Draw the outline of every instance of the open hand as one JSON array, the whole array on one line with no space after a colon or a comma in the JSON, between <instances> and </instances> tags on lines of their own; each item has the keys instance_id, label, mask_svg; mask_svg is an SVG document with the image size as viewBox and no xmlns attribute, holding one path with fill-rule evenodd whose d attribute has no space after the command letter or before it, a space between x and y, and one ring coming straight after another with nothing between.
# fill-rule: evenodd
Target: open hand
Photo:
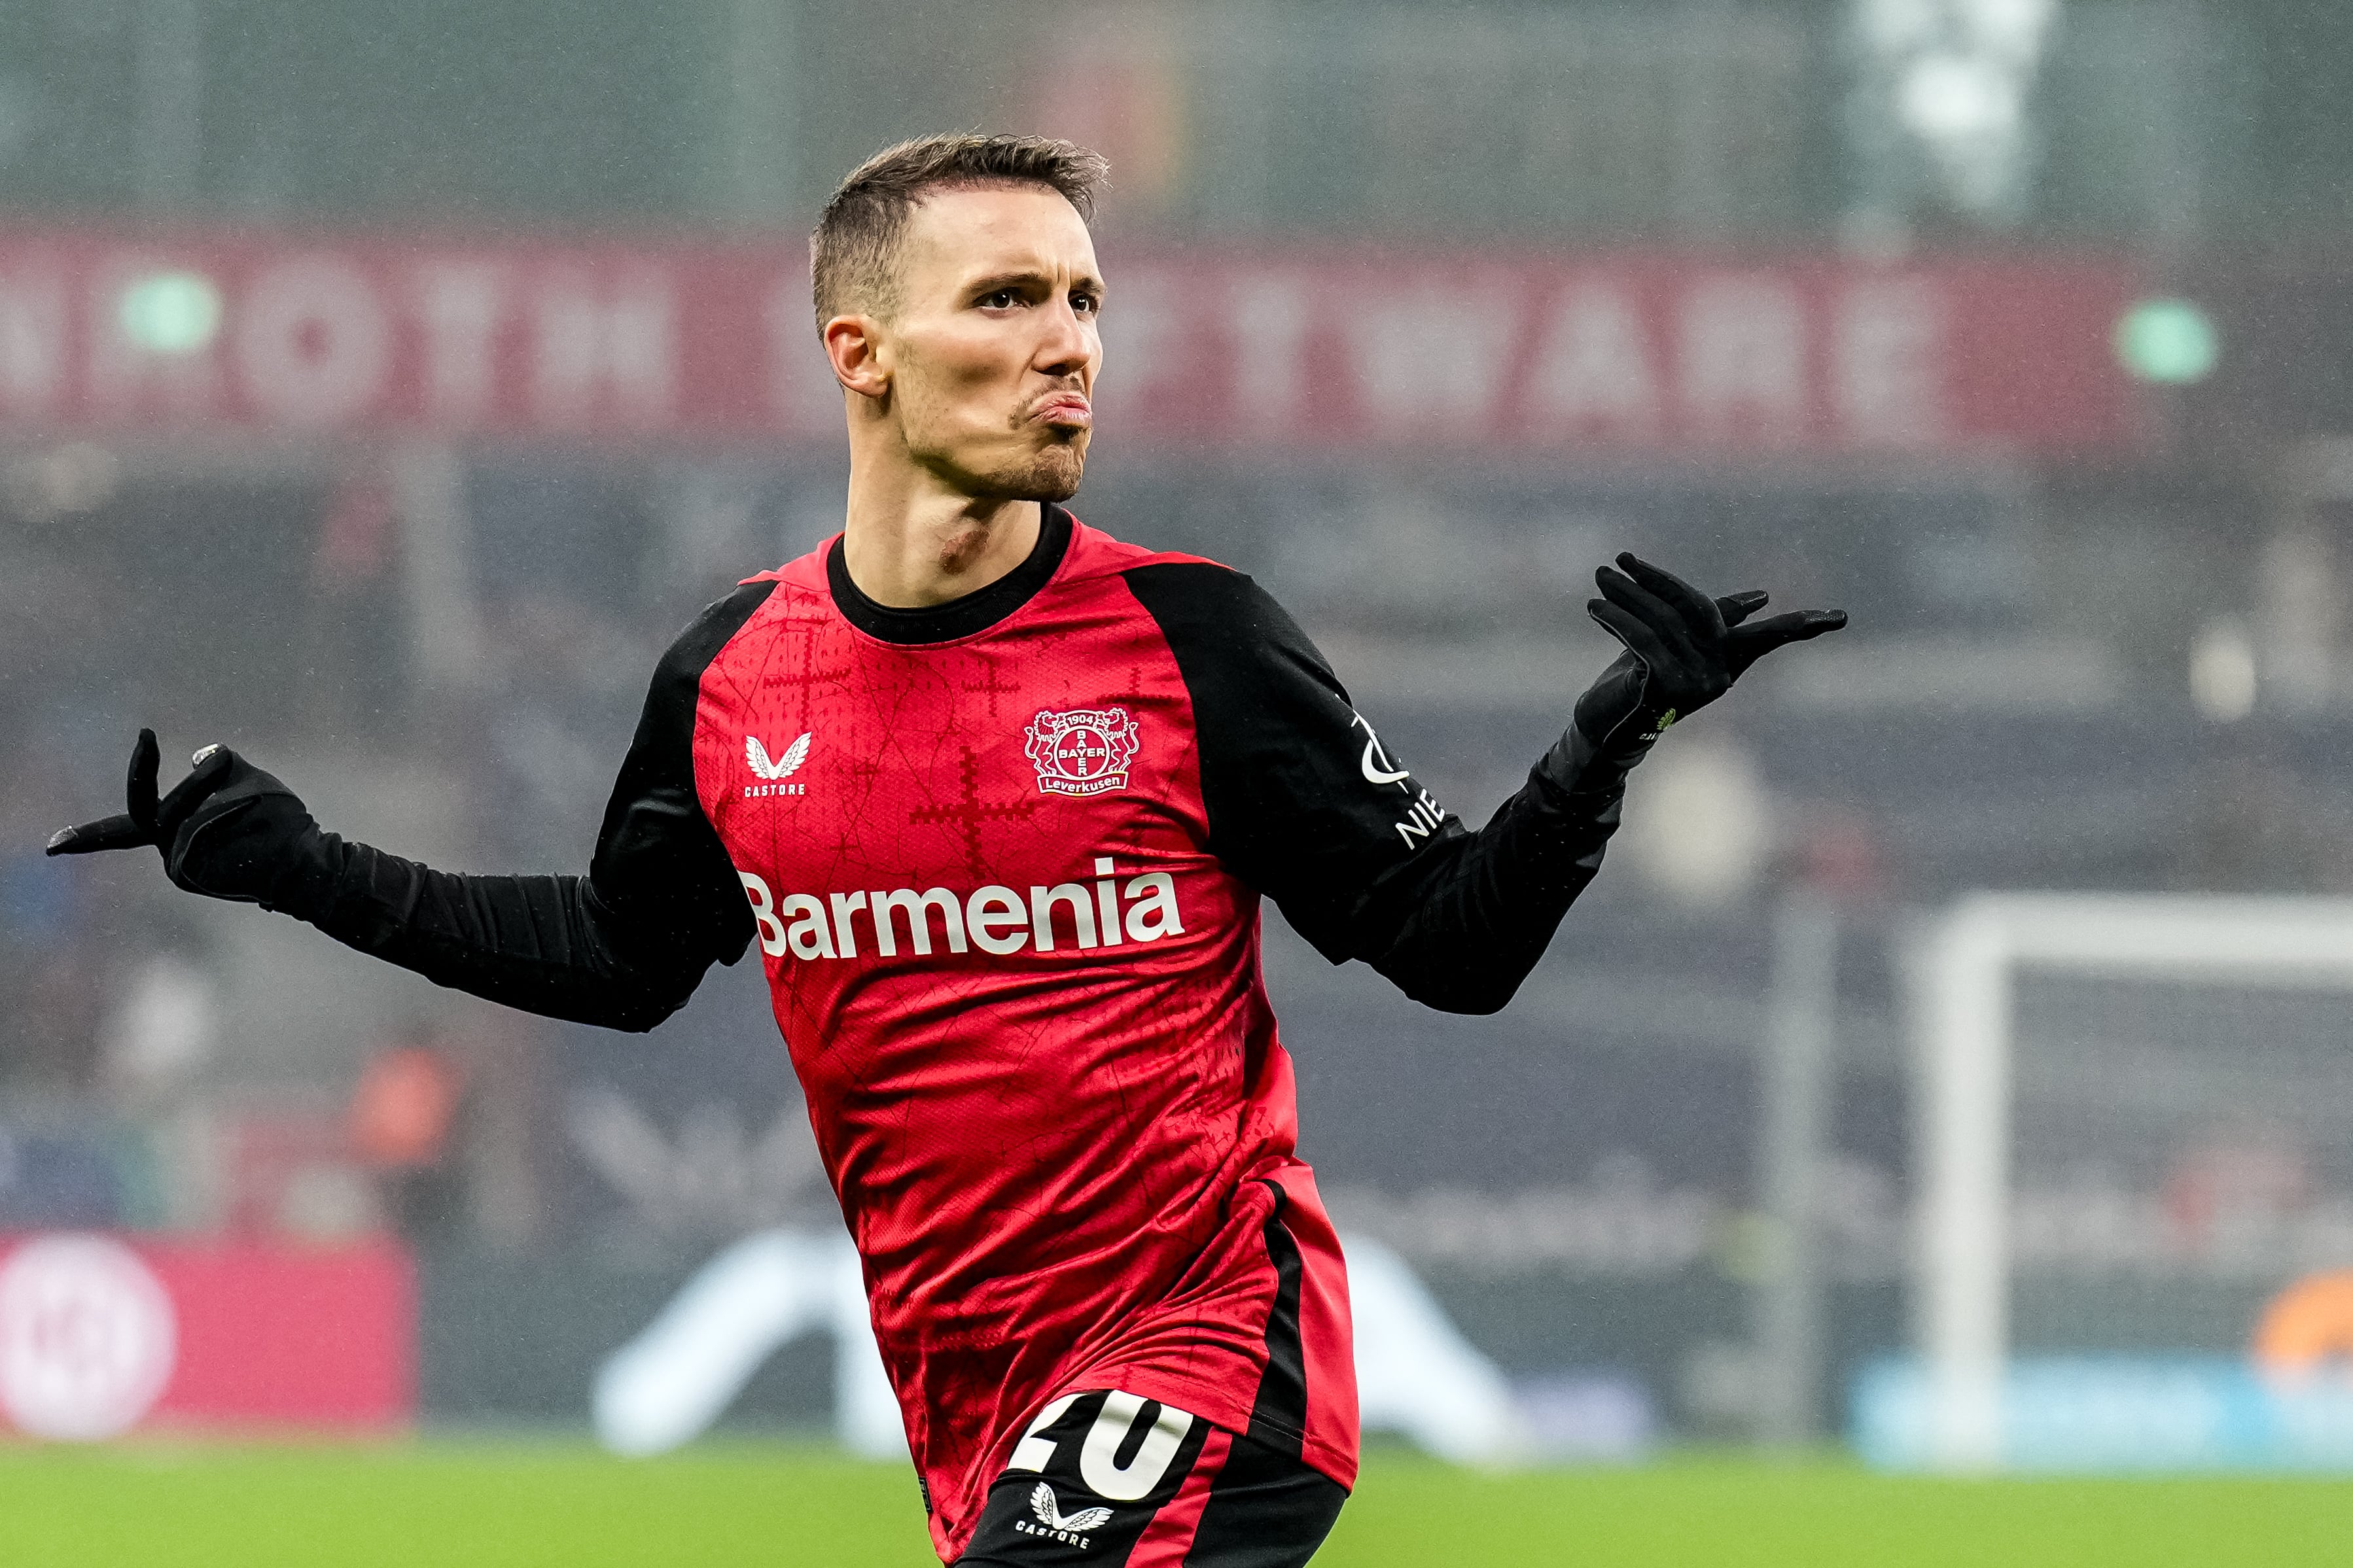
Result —
<instances>
[{"instance_id":1,"label":"open hand","mask_svg":"<svg viewBox=\"0 0 2353 1568\"><path fill-rule=\"evenodd\" d=\"M1799 611L1752 622L1748 618L1768 603L1768 595L1757 589L1713 599L1675 576L1627 552L1595 574L1602 596L1588 603L1588 613L1627 649L1579 700L1576 710L1577 725L1599 752L1617 752L1647 745L1669 726L1720 696L1757 660L1775 648L1841 628L1848 622L1843 611Z\"/></svg>"}]
</instances>

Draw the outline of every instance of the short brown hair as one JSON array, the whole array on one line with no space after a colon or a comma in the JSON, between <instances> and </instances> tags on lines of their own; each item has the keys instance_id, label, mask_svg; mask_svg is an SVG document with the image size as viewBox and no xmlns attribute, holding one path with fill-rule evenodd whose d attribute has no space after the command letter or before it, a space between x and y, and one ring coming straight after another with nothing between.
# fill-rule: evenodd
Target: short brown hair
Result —
<instances>
[{"instance_id":1,"label":"short brown hair","mask_svg":"<svg viewBox=\"0 0 2353 1568\"><path fill-rule=\"evenodd\" d=\"M965 134L934 135L901 142L874 155L851 173L829 199L810 240L812 288L819 325L860 301L882 313L896 306L895 253L913 208L927 194L935 191L1029 184L1053 190L1069 201L1083 219L1092 220L1096 195L1105 185L1109 163L1100 154L1068 142L1033 136Z\"/></svg>"}]
</instances>

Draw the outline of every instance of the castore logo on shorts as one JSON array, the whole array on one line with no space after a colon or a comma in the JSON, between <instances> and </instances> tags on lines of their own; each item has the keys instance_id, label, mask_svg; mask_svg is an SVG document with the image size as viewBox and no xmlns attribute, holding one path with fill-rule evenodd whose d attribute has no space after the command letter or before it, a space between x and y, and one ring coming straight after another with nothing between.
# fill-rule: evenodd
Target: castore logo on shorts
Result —
<instances>
[{"instance_id":1,"label":"castore logo on shorts","mask_svg":"<svg viewBox=\"0 0 2353 1568\"><path fill-rule=\"evenodd\" d=\"M1089 1545L1086 1534L1108 1522L1113 1516L1113 1510L1100 1506L1082 1508L1067 1516L1061 1513L1057 1497L1049 1482L1039 1481L1030 1495L1030 1507L1039 1524L1033 1526L1023 1521L1016 1521L1016 1531L1084 1548Z\"/></svg>"}]
</instances>

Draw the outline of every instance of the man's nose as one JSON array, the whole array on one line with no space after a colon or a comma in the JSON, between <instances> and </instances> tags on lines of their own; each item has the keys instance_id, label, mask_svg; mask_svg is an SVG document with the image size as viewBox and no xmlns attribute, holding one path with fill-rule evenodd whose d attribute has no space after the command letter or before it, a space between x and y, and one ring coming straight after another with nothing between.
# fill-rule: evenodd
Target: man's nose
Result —
<instances>
[{"instance_id":1,"label":"man's nose","mask_svg":"<svg viewBox=\"0 0 2353 1568\"><path fill-rule=\"evenodd\" d=\"M1044 312L1046 331L1032 363L1043 374L1059 376L1082 374L1093 353L1092 336L1069 300L1062 299Z\"/></svg>"}]
</instances>

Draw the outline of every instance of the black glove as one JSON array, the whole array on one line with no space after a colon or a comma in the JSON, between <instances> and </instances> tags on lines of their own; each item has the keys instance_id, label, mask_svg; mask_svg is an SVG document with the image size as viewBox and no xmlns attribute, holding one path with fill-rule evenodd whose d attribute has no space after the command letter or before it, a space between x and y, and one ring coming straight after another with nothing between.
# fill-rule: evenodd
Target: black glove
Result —
<instances>
[{"instance_id":1,"label":"black glove","mask_svg":"<svg viewBox=\"0 0 2353 1568\"><path fill-rule=\"evenodd\" d=\"M216 743L195 753L193 773L158 800L159 748L153 731L142 729L130 763L126 813L60 830L47 843L47 855L70 855L148 846L159 847L170 879L183 889L209 896L301 913L332 881L329 840L295 795L279 780Z\"/></svg>"},{"instance_id":2,"label":"black glove","mask_svg":"<svg viewBox=\"0 0 2353 1568\"><path fill-rule=\"evenodd\" d=\"M1617 557L1620 569L1599 568L1595 578L1603 596L1588 602L1588 613L1627 648L1576 704L1574 726L1563 747L1586 753L1572 762L1570 777L1596 756L1630 767L1669 726L1722 695L1757 659L1777 647L1841 628L1848 619L1843 611L1791 612L1750 624L1746 618L1767 603L1768 595L1756 589L1713 600L1672 574L1626 553Z\"/></svg>"}]
</instances>

